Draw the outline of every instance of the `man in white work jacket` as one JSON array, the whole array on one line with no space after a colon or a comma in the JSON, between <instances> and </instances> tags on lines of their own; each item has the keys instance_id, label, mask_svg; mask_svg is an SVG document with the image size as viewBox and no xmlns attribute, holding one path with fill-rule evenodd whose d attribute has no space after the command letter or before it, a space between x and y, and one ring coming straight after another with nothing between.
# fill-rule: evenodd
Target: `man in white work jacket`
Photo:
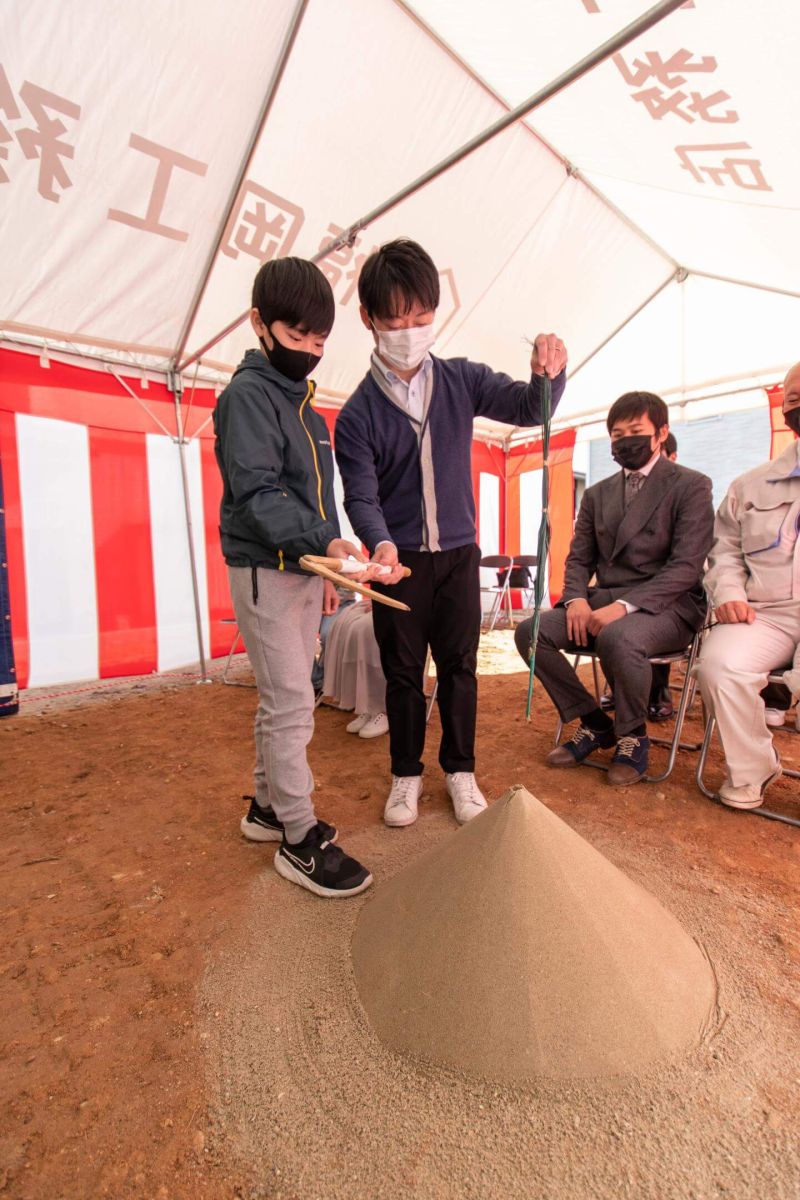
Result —
<instances>
[{"instance_id":1,"label":"man in white work jacket","mask_svg":"<svg viewBox=\"0 0 800 1200\"><path fill-rule=\"evenodd\" d=\"M715 519L714 541L705 582L718 624L710 631L702 647L697 675L706 707L715 715L725 755L728 776L719 791L721 801L730 807L748 809L761 806L766 788L781 775L781 766L765 717L765 706L760 694L769 672L794 664L800 641L800 440L796 440L778 457L742 475L732 483ZM783 419L800 436L800 362L790 369L784 382ZM796 697L800 692L800 671L794 669L784 679Z\"/></svg>"}]
</instances>

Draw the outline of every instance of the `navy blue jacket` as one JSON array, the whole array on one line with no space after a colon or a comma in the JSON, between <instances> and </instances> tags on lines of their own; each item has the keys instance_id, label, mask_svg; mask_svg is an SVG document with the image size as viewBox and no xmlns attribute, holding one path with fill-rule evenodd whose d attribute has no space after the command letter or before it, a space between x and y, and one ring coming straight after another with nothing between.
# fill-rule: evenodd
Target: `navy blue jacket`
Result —
<instances>
[{"instance_id":1,"label":"navy blue jacket","mask_svg":"<svg viewBox=\"0 0 800 1200\"><path fill-rule=\"evenodd\" d=\"M324 554L329 542L340 535L333 490L334 467L329 433L324 419L311 407L315 384L304 380L296 384L279 373L259 351L249 350L219 399L213 415L216 436L215 451L224 486L220 515L221 547L227 563L234 566L261 566L300 572L297 560L303 554Z\"/></svg>"},{"instance_id":2,"label":"navy blue jacket","mask_svg":"<svg viewBox=\"0 0 800 1200\"><path fill-rule=\"evenodd\" d=\"M401 550L419 550L424 540L423 526L422 481L417 436L407 416L386 397L369 372L341 410L335 426L335 454L345 489L345 508L354 530L372 554L379 541L391 541ZM541 425L541 377L533 375L529 383L515 382L508 376L462 358L442 359L433 357L433 388L428 412L440 546L443 551L475 542L475 509L471 472L471 454L474 417L485 417L516 426ZM558 402L566 385L564 371L552 383L553 408Z\"/></svg>"}]
</instances>

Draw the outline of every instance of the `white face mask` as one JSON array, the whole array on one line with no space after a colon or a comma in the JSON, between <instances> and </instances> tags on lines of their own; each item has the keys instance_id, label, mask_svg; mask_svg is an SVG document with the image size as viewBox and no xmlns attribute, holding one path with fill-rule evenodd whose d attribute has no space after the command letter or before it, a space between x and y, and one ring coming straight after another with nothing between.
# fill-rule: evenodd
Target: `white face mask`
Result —
<instances>
[{"instance_id":1,"label":"white face mask","mask_svg":"<svg viewBox=\"0 0 800 1200\"><path fill-rule=\"evenodd\" d=\"M416 369L422 362L436 338L432 324L403 329L383 330L374 329L378 340L378 352L383 359L397 370L407 371Z\"/></svg>"}]
</instances>

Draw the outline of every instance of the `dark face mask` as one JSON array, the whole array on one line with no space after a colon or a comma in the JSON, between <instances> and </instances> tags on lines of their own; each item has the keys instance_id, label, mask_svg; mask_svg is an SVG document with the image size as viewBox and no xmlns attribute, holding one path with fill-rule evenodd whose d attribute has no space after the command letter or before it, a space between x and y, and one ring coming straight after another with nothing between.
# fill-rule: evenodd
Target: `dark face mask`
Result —
<instances>
[{"instance_id":1,"label":"dark face mask","mask_svg":"<svg viewBox=\"0 0 800 1200\"><path fill-rule=\"evenodd\" d=\"M788 427L800 438L800 407L796 407L783 414L784 420Z\"/></svg>"},{"instance_id":2,"label":"dark face mask","mask_svg":"<svg viewBox=\"0 0 800 1200\"><path fill-rule=\"evenodd\" d=\"M654 452L651 443L651 435L635 435L621 438L611 443L611 450L612 458L623 468L638 471L647 464Z\"/></svg>"},{"instance_id":3,"label":"dark face mask","mask_svg":"<svg viewBox=\"0 0 800 1200\"><path fill-rule=\"evenodd\" d=\"M310 374L321 360L321 356L314 355L309 352L296 350L287 347L280 342L272 330L269 330L273 343L272 349L268 349L264 337L259 339L269 362L278 372L288 379L294 382L300 382Z\"/></svg>"}]
</instances>

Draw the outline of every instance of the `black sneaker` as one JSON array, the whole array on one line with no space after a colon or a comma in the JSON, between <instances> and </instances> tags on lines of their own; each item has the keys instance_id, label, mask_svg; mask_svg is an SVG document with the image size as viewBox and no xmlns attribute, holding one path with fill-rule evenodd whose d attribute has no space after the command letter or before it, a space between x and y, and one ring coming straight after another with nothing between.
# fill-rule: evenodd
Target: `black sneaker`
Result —
<instances>
[{"instance_id":1,"label":"black sneaker","mask_svg":"<svg viewBox=\"0 0 800 1200\"><path fill-rule=\"evenodd\" d=\"M323 826L319 822L309 832L301 843L292 846L284 840L274 859L275 870L282 876L319 896L335 898L355 895L365 890L372 882L372 876L362 865L335 846L326 838Z\"/></svg>"},{"instance_id":2,"label":"black sneaker","mask_svg":"<svg viewBox=\"0 0 800 1200\"><path fill-rule=\"evenodd\" d=\"M246 816L241 819L240 830L247 839L256 842L282 841L284 833L284 825L277 817L271 805L264 809L257 804L254 796L243 796L243 799L250 802L249 810ZM336 843L338 836L338 831L332 826L324 822L317 822L324 829L327 840L332 843Z\"/></svg>"}]
</instances>

